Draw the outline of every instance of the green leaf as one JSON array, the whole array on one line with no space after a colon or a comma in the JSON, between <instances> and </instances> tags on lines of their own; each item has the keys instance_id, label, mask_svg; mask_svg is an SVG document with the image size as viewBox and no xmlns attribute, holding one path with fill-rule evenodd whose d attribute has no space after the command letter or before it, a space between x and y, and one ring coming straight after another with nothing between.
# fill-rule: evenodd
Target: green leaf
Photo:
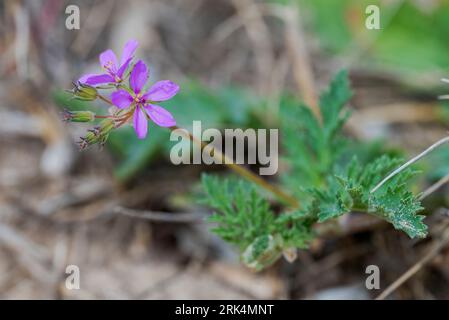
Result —
<instances>
[{"instance_id":1,"label":"green leaf","mask_svg":"<svg viewBox=\"0 0 449 320\"><path fill-rule=\"evenodd\" d=\"M420 204L420 203L413 194L405 189L405 184L388 188L386 192L378 196L373 196L371 200L370 212L384 219L393 224L396 229L404 231L412 238L418 237L423 239L427 234L427 226L422 221L426 216L416 214L423 209Z\"/></svg>"},{"instance_id":2,"label":"green leaf","mask_svg":"<svg viewBox=\"0 0 449 320\"><path fill-rule=\"evenodd\" d=\"M351 98L352 96L352 90L351 90L347 71L342 70L333 79L328 90L323 93L320 97L320 109L323 120L324 131L327 139L331 139L336 132L340 130L350 115L348 112L342 113L342 109Z\"/></svg>"},{"instance_id":3,"label":"green leaf","mask_svg":"<svg viewBox=\"0 0 449 320\"><path fill-rule=\"evenodd\" d=\"M313 226L316 222L316 217L305 210L298 209L292 212L283 212L276 218L276 228L277 232L282 238L283 248L287 248L291 247L304 249L308 247L311 242L316 236L316 234L313 229Z\"/></svg>"},{"instance_id":4,"label":"green leaf","mask_svg":"<svg viewBox=\"0 0 449 320\"><path fill-rule=\"evenodd\" d=\"M269 202L260 195L255 186L245 181L240 180L220 179L211 175L202 174L202 183L206 196L202 202L214 209L214 214L210 217L210 221L217 224L213 231L227 241L235 244L242 248L246 247L252 243L254 239L262 235L271 234L274 230L274 214L270 207Z\"/></svg>"},{"instance_id":5,"label":"green leaf","mask_svg":"<svg viewBox=\"0 0 449 320\"><path fill-rule=\"evenodd\" d=\"M350 211L350 208L346 206L342 198L338 193L336 194L327 193L319 190L315 190L314 195L315 193L315 201L317 201L318 209L318 222L323 222L330 219L336 218Z\"/></svg>"},{"instance_id":6,"label":"green leaf","mask_svg":"<svg viewBox=\"0 0 449 320\"><path fill-rule=\"evenodd\" d=\"M341 134L341 129L350 114L342 109L352 96L347 71L341 71L335 77L326 91L321 95L320 108L323 120L322 125L307 106L298 103L294 100L286 98L282 100L281 105L282 144L286 154L285 159L290 168L289 172L282 176L282 182L298 196L302 198L302 202L307 201L307 194L304 190L325 186L327 178L344 152L348 142Z\"/></svg>"},{"instance_id":7,"label":"green leaf","mask_svg":"<svg viewBox=\"0 0 449 320\"><path fill-rule=\"evenodd\" d=\"M382 156L364 167L355 159L349 164L345 174L341 175L337 178L340 189L331 192L324 197L316 197L320 203L320 207L319 217L321 222L344 213L354 211L364 211L375 215L393 224L396 229L404 231L411 237L425 237L427 228L423 222L424 216L416 214L423 209L422 208L419 201L407 188L416 172L410 169L403 171L390 181L383 187L375 193L370 192L375 185L387 174L393 170L400 163L399 159L393 159L386 156ZM342 205L343 200L346 196L348 200L344 203L348 203L351 205Z\"/></svg>"}]
</instances>

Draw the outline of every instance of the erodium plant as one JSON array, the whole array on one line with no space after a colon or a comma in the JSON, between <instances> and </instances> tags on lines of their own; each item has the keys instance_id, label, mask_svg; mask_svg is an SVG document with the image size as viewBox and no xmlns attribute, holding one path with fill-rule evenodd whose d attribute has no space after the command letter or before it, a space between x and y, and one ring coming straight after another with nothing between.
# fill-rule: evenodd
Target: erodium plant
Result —
<instances>
[{"instance_id":1,"label":"erodium plant","mask_svg":"<svg viewBox=\"0 0 449 320\"><path fill-rule=\"evenodd\" d=\"M269 183L244 167L223 161L241 177L222 178L204 174L202 178L204 192L201 201L215 210L209 220L214 225L213 231L225 240L239 248L243 262L249 267L258 271L277 261L282 255L289 261L294 260L298 248L306 249L324 228L318 228L324 223L338 226L336 222L342 215L355 212L373 215L388 222L412 238L426 236L427 228L423 222L424 216L418 214L422 209L419 198L410 191L415 172L407 166L379 186L382 179L399 166L402 160L385 155L372 159L354 153L354 146L358 143L343 135L342 129L350 113L344 108L352 95L347 75L344 70L336 76L320 99L321 120L317 118L306 105L298 103L296 99L284 98L281 102L281 110L279 120L286 169L280 176L280 185ZM78 143L82 149L94 144L105 144L110 132L128 123L133 125L139 139L147 136L147 121L151 120L159 126L175 129L175 120L169 112L156 104L171 98L179 91L179 85L167 80L157 82L147 90L143 89L149 76L144 61L132 62L137 42L129 41L125 46L120 62L112 51L108 50L100 55L100 63L105 73L97 75L87 75L80 78L72 91L75 98L90 101L99 99L111 106L107 115L98 115L88 111L65 111L63 117L65 121L82 122L98 122ZM226 157L218 149L213 156ZM199 143L191 134L187 134L192 141ZM109 94L102 93L109 90Z\"/></svg>"}]
</instances>

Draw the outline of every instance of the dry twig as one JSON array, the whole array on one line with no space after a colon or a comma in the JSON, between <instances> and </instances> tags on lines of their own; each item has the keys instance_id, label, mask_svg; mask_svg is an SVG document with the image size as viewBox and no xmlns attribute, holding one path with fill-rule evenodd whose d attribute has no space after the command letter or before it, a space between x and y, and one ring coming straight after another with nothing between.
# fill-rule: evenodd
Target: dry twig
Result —
<instances>
[{"instance_id":1,"label":"dry twig","mask_svg":"<svg viewBox=\"0 0 449 320\"><path fill-rule=\"evenodd\" d=\"M145 210L141 210L131 209L119 206L112 209L114 213L126 215L132 217L160 222L183 223L204 222L204 215L196 213L180 213L158 212Z\"/></svg>"}]
</instances>

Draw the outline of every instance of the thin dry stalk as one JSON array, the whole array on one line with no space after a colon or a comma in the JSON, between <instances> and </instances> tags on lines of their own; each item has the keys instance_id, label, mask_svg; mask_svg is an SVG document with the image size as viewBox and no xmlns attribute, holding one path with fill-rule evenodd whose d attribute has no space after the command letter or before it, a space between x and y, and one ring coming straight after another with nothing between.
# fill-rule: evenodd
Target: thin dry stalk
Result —
<instances>
[{"instance_id":1,"label":"thin dry stalk","mask_svg":"<svg viewBox=\"0 0 449 320\"><path fill-rule=\"evenodd\" d=\"M285 31L286 44L290 58L293 64L293 73L298 89L302 94L305 102L318 117L320 120L321 117L318 105L318 99L315 86L313 72L306 46L306 43L302 28L300 21L300 13L297 6L295 6L284 11Z\"/></svg>"},{"instance_id":2,"label":"thin dry stalk","mask_svg":"<svg viewBox=\"0 0 449 320\"><path fill-rule=\"evenodd\" d=\"M448 182L449 182L449 174L446 175L428 188L424 191L422 193L418 198L420 200L422 200L431 194L436 191L441 187Z\"/></svg>"},{"instance_id":3,"label":"thin dry stalk","mask_svg":"<svg viewBox=\"0 0 449 320\"><path fill-rule=\"evenodd\" d=\"M159 212L144 210L137 210L118 206L111 210L115 213L137 218L160 222L181 223L187 223L200 222L204 220L204 215L195 213L179 213Z\"/></svg>"},{"instance_id":4,"label":"thin dry stalk","mask_svg":"<svg viewBox=\"0 0 449 320\"><path fill-rule=\"evenodd\" d=\"M428 263L432 261L441 251L448 244L449 240L449 227L446 227L441 238L428 253L409 269L401 276L383 291L375 300L382 300L386 298L414 275L422 268Z\"/></svg>"},{"instance_id":5,"label":"thin dry stalk","mask_svg":"<svg viewBox=\"0 0 449 320\"><path fill-rule=\"evenodd\" d=\"M374 193L376 191L389 180L402 171L422 158L441 145L446 143L449 142L449 136L446 137L438 141L416 156L408 161L392 172L386 177L370 191L370 193Z\"/></svg>"},{"instance_id":6,"label":"thin dry stalk","mask_svg":"<svg viewBox=\"0 0 449 320\"><path fill-rule=\"evenodd\" d=\"M317 92L314 80L314 76L311 63L307 49L304 33L302 28L300 12L299 8L297 4L291 5L287 7L271 4L261 4L260 7L262 12L267 15L273 15L282 21L285 25L285 41L289 58L293 66L292 72L297 87L303 98L305 103L309 106L314 114L321 120Z\"/></svg>"},{"instance_id":7,"label":"thin dry stalk","mask_svg":"<svg viewBox=\"0 0 449 320\"><path fill-rule=\"evenodd\" d=\"M232 2L247 32L250 41L254 49L254 53L259 75L261 78L260 85L260 89L262 92L266 92L270 90L269 86L274 63L273 50L269 30L263 19L263 17L257 5L251 0L233 0Z\"/></svg>"}]
</instances>

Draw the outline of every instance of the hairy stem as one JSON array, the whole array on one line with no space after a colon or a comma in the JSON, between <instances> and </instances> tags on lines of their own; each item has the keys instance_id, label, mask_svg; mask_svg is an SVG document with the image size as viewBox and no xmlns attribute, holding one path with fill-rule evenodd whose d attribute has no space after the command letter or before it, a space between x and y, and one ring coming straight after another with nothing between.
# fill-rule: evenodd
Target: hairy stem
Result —
<instances>
[{"instance_id":1,"label":"hairy stem","mask_svg":"<svg viewBox=\"0 0 449 320\"><path fill-rule=\"evenodd\" d=\"M100 94L97 94L98 98L111 105L113 105L112 101Z\"/></svg>"},{"instance_id":2,"label":"hairy stem","mask_svg":"<svg viewBox=\"0 0 449 320\"><path fill-rule=\"evenodd\" d=\"M202 151L206 146L212 148L214 158L220 160L231 169L238 174L244 178L255 183L275 195L281 200L295 208L298 208L300 205L296 198L293 197L286 193L282 190L275 186L269 183L260 177L244 167L237 164L233 163L233 161L219 150L213 147L194 137L191 133L184 129L175 126L170 128L171 132L178 129L186 135L191 141L200 145Z\"/></svg>"}]
</instances>

